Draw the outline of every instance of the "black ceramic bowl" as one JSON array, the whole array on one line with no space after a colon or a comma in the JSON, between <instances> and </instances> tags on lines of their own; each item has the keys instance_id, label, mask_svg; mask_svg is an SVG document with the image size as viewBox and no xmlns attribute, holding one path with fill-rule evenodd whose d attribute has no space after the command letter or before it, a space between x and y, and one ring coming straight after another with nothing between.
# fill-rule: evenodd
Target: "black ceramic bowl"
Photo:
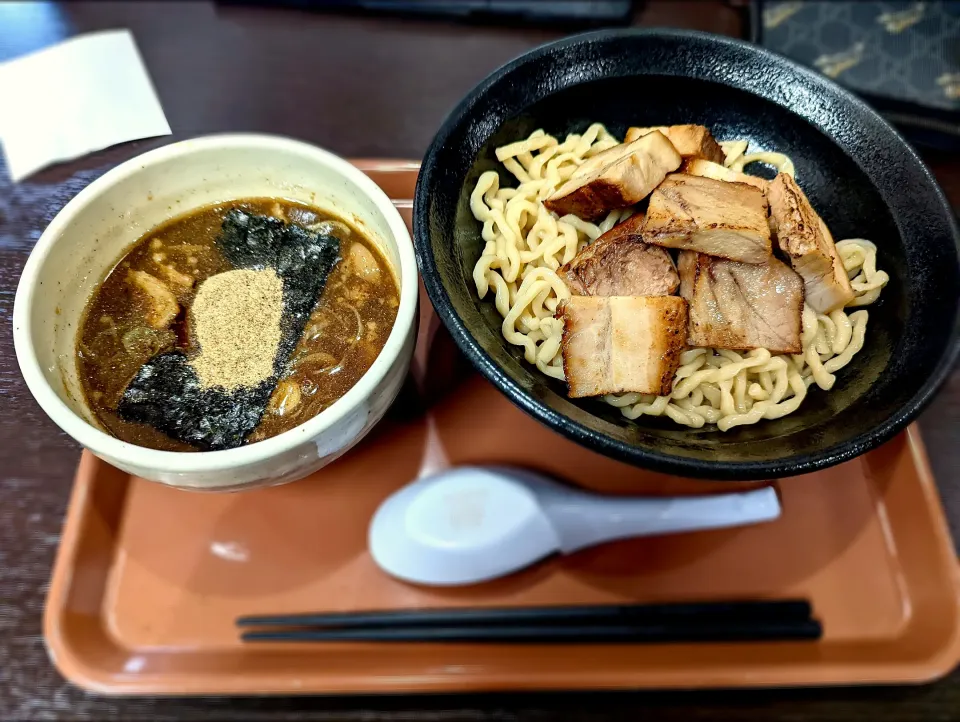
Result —
<instances>
[{"instance_id":1,"label":"black ceramic bowl","mask_svg":"<svg viewBox=\"0 0 960 722\"><path fill-rule=\"evenodd\" d=\"M647 468L681 475L725 479L769 478L809 472L855 457L890 438L916 416L950 371L955 355L960 295L959 233L953 213L928 170L901 137L865 104L830 81L779 56L741 42L698 33L671 31L606 31L576 36L536 49L493 73L462 101L441 127L422 165L415 198L415 245L423 279L434 306L460 348L480 371L517 405L555 430L599 452ZM483 244L467 201L480 173L499 167L493 149L542 128L555 136L581 131L597 120L621 138L627 126L696 123L708 126L719 140L748 139L752 145L788 153L796 164L798 181L837 238L866 237L878 244L879 264L892 277L879 302L871 306L865 347L839 375L831 393L813 387L798 411L783 418L721 432L709 426L693 431L664 419L643 417L632 423L598 400L568 401L563 383L545 377L500 335L501 319L490 300L479 301L470 275Z\"/></svg>"}]
</instances>

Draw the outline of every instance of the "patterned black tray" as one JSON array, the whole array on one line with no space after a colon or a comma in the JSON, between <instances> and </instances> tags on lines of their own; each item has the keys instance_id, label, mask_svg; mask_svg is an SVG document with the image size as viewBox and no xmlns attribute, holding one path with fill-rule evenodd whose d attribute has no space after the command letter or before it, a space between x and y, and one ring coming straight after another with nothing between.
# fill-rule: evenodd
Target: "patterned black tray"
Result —
<instances>
[{"instance_id":1,"label":"patterned black tray","mask_svg":"<svg viewBox=\"0 0 960 722\"><path fill-rule=\"evenodd\" d=\"M916 143L960 150L960 2L953 0L934 2L889 2L833 0L753 0L751 21L752 41L816 69L858 93L896 124Z\"/></svg>"}]
</instances>

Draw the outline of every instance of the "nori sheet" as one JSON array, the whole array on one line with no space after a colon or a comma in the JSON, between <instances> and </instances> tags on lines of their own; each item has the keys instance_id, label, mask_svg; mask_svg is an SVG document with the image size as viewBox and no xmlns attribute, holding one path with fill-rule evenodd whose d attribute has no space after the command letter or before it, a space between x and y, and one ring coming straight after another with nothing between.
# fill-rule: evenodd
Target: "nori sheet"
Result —
<instances>
[{"instance_id":1,"label":"nori sheet","mask_svg":"<svg viewBox=\"0 0 960 722\"><path fill-rule=\"evenodd\" d=\"M192 445L202 450L217 450L239 447L260 421L276 382L274 377L254 387L241 387L228 392L223 387L203 388L193 368L182 351L171 351L157 355L144 364L124 392L117 411L123 419L149 424L173 438Z\"/></svg>"},{"instance_id":2,"label":"nori sheet","mask_svg":"<svg viewBox=\"0 0 960 722\"><path fill-rule=\"evenodd\" d=\"M334 236L311 232L305 228L270 217L251 214L232 208L225 217L216 243L224 257L237 269L274 269L283 282L283 309L280 341L274 363L274 375L254 387L243 387L229 391L221 387L203 389L185 354L179 350L159 354L145 364L126 388L118 406L118 413L125 420L149 424L173 438L204 450L219 450L239 447L259 423L273 390L286 369L286 365L325 286L328 276L340 259L340 241Z\"/></svg>"},{"instance_id":3,"label":"nori sheet","mask_svg":"<svg viewBox=\"0 0 960 722\"><path fill-rule=\"evenodd\" d=\"M237 269L257 269L274 268L283 282L284 307L281 339L275 360L275 372L281 376L286 362L296 346L312 311L324 288L329 274L340 259L340 241L335 236L316 233L296 224L289 224L272 217L254 215L233 208L226 215L216 242L222 254Z\"/></svg>"}]
</instances>

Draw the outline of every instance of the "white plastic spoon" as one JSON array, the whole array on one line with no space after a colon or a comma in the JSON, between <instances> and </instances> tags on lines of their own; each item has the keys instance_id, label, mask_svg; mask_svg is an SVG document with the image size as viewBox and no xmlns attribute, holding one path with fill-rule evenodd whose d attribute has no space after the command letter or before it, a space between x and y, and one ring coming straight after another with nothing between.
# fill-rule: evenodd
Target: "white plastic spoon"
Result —
<instances>
[{"instance_id":1,"label":"white plastic spoon","mask_svg":"<svg viewBox=\"0 0 960 722\"><path fill-rule=\"evenodd\" d=\"M386 498L375 514L369 530L369 549L374 559L385 572L404 580L427 585L464 585L492 579L517 571L555 552L570 553L610 540L743 525L776 519L780 513L779 499L772 487L747 492L695 497L655 497L639 498L601 496L571 489L534 472L509 467L459 467L413 482Z\"/></svg>"}]
</instances>

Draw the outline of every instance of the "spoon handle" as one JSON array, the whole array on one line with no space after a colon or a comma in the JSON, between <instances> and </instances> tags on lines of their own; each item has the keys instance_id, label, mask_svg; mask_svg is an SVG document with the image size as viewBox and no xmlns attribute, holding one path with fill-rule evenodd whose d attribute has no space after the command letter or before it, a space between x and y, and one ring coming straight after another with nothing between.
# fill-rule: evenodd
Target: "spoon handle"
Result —
<instances>
[{"instance_id":1,"label":"spoon handle","mask_svg":"<svg viewBox=\"0 0 960 722\"><path fill-rule=\"evenodd\" d=\"M769 521L780 517L780 505L776 492L771 486L762 489L746 492L694 497L676 497L633 499L604 498L580 493L541 497L543 507L558 535L562 552L569 553L604 542L633 537L661 535L680 532L722 528Z\"/></svg>"}]
</instances>

